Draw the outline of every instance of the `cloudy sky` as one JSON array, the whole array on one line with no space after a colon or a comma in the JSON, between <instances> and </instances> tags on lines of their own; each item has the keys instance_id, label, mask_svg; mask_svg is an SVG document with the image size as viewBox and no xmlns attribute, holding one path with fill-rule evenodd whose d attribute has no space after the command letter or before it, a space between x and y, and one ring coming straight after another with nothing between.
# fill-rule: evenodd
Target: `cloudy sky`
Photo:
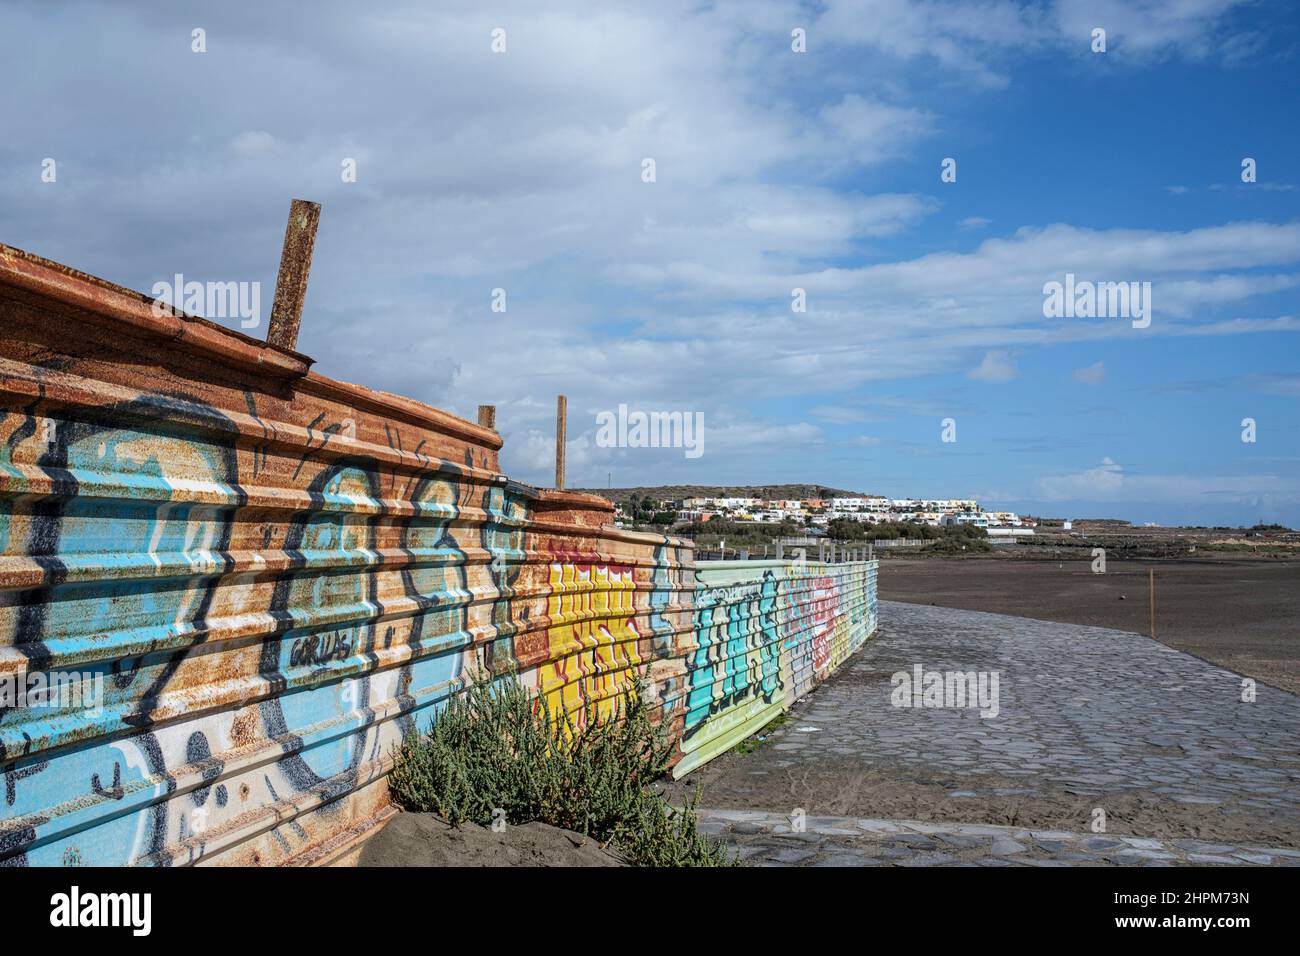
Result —
<instances>
[{"instance_id":1,"label":"cloudy sky","mask_svg":"<svg viewBox=\"0 0 1300 956\"><path fill-rule=\"evenodd\" d=\"M894 496L977 497L987 506L1066 516L1112 516L1166 523L1300 522L1300 17L1286 5L1228 0L885 2L313 3L307 16L282 3L50 3L0 3L0 52L9 92L0 101L0 240L144 291L178 272L193 280L261 282L264 329L290 197L324 206L300 344L322 373L414 397L472 418L477 403L497 404L506 472L539 485L551 482L555 395L570 396L570 485L815 482ZM598 447L596 415L618 407L704 413L705 451ZM1070 273L1083 282L1151 282L1151 319L1044 317L1044 285ZM1255 159L1256 182L1241 181L1244 158ZM506 290L506 312L492 311L493 289ZM1106 30L1106 51L1093 53L1093 29ZM806 312L792 310L792 289L805 290ZM956 181L941 180L944 159L956 160ZM43 160L56 160L56 181L42 181ZM1255 420L1256 442L1242 441L1244 418ZM956 442L940 440L946 418L955 421Z\"/></svg>"}]
</instances>

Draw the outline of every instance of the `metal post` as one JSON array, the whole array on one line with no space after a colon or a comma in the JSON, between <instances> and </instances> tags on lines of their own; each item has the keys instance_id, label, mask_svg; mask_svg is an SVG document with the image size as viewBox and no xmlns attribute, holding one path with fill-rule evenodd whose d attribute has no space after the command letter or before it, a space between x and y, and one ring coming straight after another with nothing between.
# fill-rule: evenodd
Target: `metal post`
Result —
<instances>
[{"instance_id":1,"label":"metal post","mask_svg":"<svg viewBox=\"0 0 1300 956\"><path fill-rule=\"evenodd\" d=\"M283 247L266 341L269 345L295 350L303 310L321 207L318 203L295 199L291 203L291 207L284 238Z\"/></svg>"},{"instance_id":2,"label":"metal post","mask_svg":"<svg viewBox=\"0 0 1300 956\"><path fill-rule=\"evenodd\" d=\"M556 473L555 486L557 490L563 490L565 485L565 451L567 420L567 397L560 394L557 398L556 438Z\"/></svg>"},{"instance_id":3,"label":"metal post","mask_svg":"<svg viewBox=\"0 0 1300 956\"><path fill-rule=\"evenodd\" d=\"M1150 635L1154 640L1156 636L1155 615L1154 573L1154 568L1149 568L1149 608L1150 630Z\"/></svg>"}]
</instances>

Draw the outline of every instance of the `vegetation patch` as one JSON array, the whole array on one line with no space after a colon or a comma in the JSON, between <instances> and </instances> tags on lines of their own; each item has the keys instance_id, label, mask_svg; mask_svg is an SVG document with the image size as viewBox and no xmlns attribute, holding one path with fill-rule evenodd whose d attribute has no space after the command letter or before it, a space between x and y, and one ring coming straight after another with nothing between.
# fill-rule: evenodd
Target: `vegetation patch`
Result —
<instances>
[{"instance_id":1,"label":"vegetation patch","mask_svg":"<svg viewBox=\"0 0 1300 956\"><path fill-rule=\"evenodd\" d=\"M507 825L539 822L581 833L615 849L636 866L719 866L731 863L722 845L699 832L694 797L679 811L651 786L666 771L674 746L653 721L640 691L628 691L621 699L617 716L601 716L589 707L577 727L569 715L552 715L544 699L534 697L511 678L474 686L449 700L424 734L411 735L399 750L389 786L395 801L406 810L437 813L455 826L469 821L486 827L503 818Z\"/></svg>"},{"instance_id":2,"label":"vegetation patch","mask_svg":"<svg viewBox=\"0 0 1300 956\"><path fill-rule=\"evenodd\" d=\"M771 739L779 728L783 727L791 719L789 713L783 711L754 734L737 744L734 750L741 754L748 754L757 750Z\"/></svg>"},{"instance_id":3,"label":"vegetation patch","mask_svg":"<svg viewBox=\"0 0 1300 956\"><path fill-rule=\"evenodd\" d=\"M991 551L987 531L983 528L968 524L934 526L919 522L883 522L876 524L858 522L851 519L834 519L829 524L829 533L833 538L843 541L873 541L903 539L928 541L926 548L930 553L953 554Z\"/></svg>"}]
</instances>

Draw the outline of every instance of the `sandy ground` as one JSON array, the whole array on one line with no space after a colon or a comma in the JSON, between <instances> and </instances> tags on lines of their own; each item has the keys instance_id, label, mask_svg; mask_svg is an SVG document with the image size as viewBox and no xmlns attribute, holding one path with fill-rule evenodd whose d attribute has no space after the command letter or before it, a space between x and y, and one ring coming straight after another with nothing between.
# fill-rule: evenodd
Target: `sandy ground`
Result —
<instances>
[{"instance_id":1,"label":"sandy ground","mask_svg":"<svg viewBox=\"0 0 1300 956\"><path fill-rule=\"evenodd\" d=\"M405 812L397 815L365 843L357 862L359 866L432 867L460 866L481 867L494 866L622 866L627 864L616 854L603 849L594 841L579 834L540 823L509 826L499 833L471 823L454 828L435 815Z\"/></svg>"},{"instance_id":2,"label":"sandy ground","mask_svg":"<svg viewBox=\"0 0 1300 956\"><path fill-rule=\"evenodd\" d=\"M1147 561L1108 560L1105 574L1094 574L1087 553L1082 557L1057 561L996 556L967 558L885 558L880 561L879 590L880 599L992 612L1050 621L1098 626L1149 634L1147 569L1154 568L1156 584L1156 638L1168 645L1276 687L1300 694L1300 562L1271 559L1167 559Z\"/></svg>"}]
</instances>

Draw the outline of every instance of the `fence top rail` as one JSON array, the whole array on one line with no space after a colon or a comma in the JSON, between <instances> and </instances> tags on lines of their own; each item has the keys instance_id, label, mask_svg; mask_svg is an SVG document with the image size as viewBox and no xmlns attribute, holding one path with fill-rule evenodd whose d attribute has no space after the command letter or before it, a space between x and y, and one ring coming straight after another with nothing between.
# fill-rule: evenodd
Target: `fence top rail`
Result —
<instances>
[{"instance_id":1,"label":"fence top rail","mask_svg":"<svg viewBox=\"0 0 1300 956\"><path fill-rule=\"evenodd\" d=\"M796 566L800 563L794 557L781 560L697 560L695 566L697 570L737 570L744 569L751 570L767 568L781 568L791 566ZM829 568L863 566L875 566L879 563L874 559L850 562L826 562L811 560L804 562L806 567Z\"/></svg>"}]
</instances>

